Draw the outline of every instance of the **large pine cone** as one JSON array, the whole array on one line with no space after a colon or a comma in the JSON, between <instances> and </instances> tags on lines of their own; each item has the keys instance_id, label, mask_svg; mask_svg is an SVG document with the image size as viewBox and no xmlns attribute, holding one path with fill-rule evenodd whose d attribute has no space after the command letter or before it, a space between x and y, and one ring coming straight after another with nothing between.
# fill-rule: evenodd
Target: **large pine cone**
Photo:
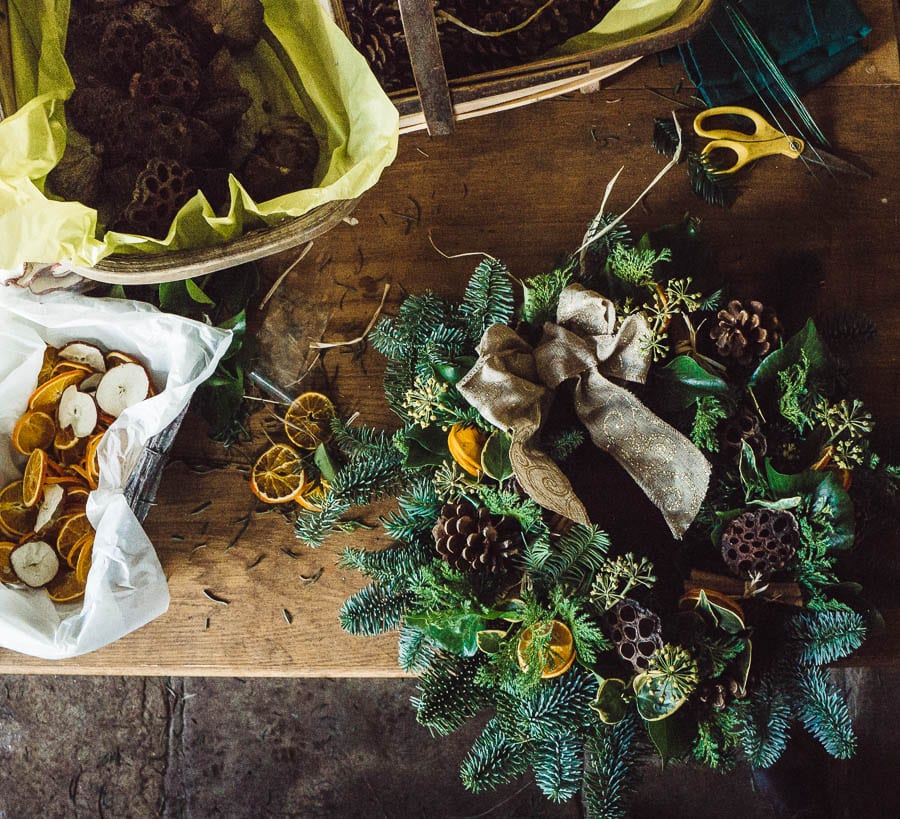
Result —
<instances>
[{"instance_id":1,"label":"large pine cone","mask_svg":"<svg viewBox=\"0 0 900 819\"><path fill-rule=\"evenodd\" d=\"M732 521L724 531L722 539L722 556L730 571L737 576L748 579L754 574L765 576L784 568L793 557L799 544L799 527L796 519L790 511L761 508L743 513Z\"/></svg>"},{"instance_id":2,"label":"large pine cone","mask_svg":"<svg viewBox=\"0 0 900 819\"><path fill-rule=\"evenodd\" d=\"M412 72L397 0L346 0L344 7L349 26L350 39L358 51L364 55L382 86L389 91L414 86Z\"/></svg>"},{"instance_id":3,"label":"large pine cone","mask_svg":"<svg viewBox=\"0 0 900 819\"><path fill-rule=\"evenodd\" d=\"M747 366L766 355L775 348L781 337L781 323L773 310L756 301L750 301L745 308L739 300L731 300L725 309L718 311L716 323L710 328L710 336L715 342L719 353L723 358L730 359L743 366Z\"/></svg>"},{"instance_id":4,"label":"large pine cone","mask_svg":"<svg viewBox=\"0 0 900 819\"><path fill-rule=\"evenodd\" d=\"M451 566L461 571L472 571L481 570L496 574L505 570L511 559L522 550L521 530L517 521L509 516L494 517L486 507L475 508L468 500L443 505L440 517L432 530L437 551Z\"/></svg>"},{"instance_id":5,"label":"large pine cone","mask_svg":"<svg viewBox=\"0 0 900 819\"><path fill-rule=\"evenodd\" d=\"M625 660L631 663L636 670L648 669L650 660L662 646L660 618L653 612L643 607L633 599L625 598L604 615L604 625L608 634L615 644L619 655Z\"/></svg>"}]
</instances>

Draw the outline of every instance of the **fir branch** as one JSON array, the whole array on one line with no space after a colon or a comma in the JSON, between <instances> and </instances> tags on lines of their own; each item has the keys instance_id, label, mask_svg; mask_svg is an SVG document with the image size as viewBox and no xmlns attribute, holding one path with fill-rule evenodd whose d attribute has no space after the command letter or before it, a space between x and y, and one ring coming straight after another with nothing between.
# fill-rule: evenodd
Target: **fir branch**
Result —
<instances>
[{"instance_id":1,"label":"fir branch","mask_svg":"<svg viewBox=\"0 0 900 819\"><path fill-rule=\"evenodd\" d=\"M828 315L822 321L817 322L820 335L826 342L831 350L835 352L842 352L846 350L854 351L872 341L877 334L877 327L874 321L867 315L859 311L851 309L838 309Z\"/></svg>"},{"instance_id":2,"label":"fir branch","mask_svg":"<svg viewBox=\"0 0 900 819\"><path fill-rule=\"evenodd\" d=\"M832 686L827 669L815 666L801 669L796 682L796 691L795 712L809 733L818 739L828 753L837 758L844 759L850 758L856 751L856 737L853 731L848 707L841 693Z\"/></svg>"},{"instance_id":3,"label":"fir branch","mask_svg":"<svg viewBox=\"0 0 900 819\"><path fill-rule=\"evenodd\" d=\"M535 782L543 794L552 801L558 803L566 801L576 795L581 787L584 746L582 740L572 732L552 737L533 744L530 748L530 761L534 770Z\"/></svg>"},{"instance_id":4,"label":"fir branch","mask_svg":"<svg viewBox=\"0 0 900 819\"><path fill-rule=\"evenodd\" d=\"M418 681L418 695L411 700L417 711L417 721L429 729L433 734L447 735L458 729L470 718L490 704L489 690L476 684L476 673L484 662L484 655L477 654L473 657L459 657L444 653L438 653Z\"/></svg>"},{"instance_id":5,"label":"fir branch","mask_svg":"<svg viewBox=\"0 0 900 819\"><path fill-rule=\"evenodd\" d=\"M542 441L542 448L554 461L562 462L569 458L586 440L585 432L579 428L571 428L554 433Z\"/></svg>"},{"instance_id":6,"label":"fir branch","mask_svg":"<svg viewBox=\"0 0 900 819\"><path fill-rule=\"evenodd\" d=\"M398 663L403 670L411 673L424 671L433 659L436 653L435 648L431 645L423 631L416 627L404 624L400 628L398 644Z\"/></svg>"},{"instance_id":7,"label":"fir branch","mask_svg":"<svg viewBox=\"0 0 900 819\"><path fill-rule=\"evenodd\" d=\"M331 484L331 494L341 501L353 505L364 505L394 492L399 486L402 480L401 453L391 445L383 448L359 452L338 472Z\"/></svg>"},{"instance_id":8,"label":"fir branch","mask_svg":"<svg viewBox=\"0 0 900 819\"><path fill-rule=\"evenodd\" d=\"M477 793L496 788L524 774L527 768L527 759L520 745L505 735L498 720L494 718L488 722L462 763L460 773L463 784L467 790Z\"/></svg>"},{"instance_id":9,"label":"fir branch","mask_svg":"<svg viewBox=\"0 0 900 819\"><path fill-rule=\"evenodd\" d=\"M509 275L507 268L495 259L484 259L479 264L469 282L459 311L466 321L466 334L471 344L477 344L488 327L495 323L508 324L513 317L514 297Z\"/></svg>"},{"instance_id":10,"label":"fir branch","mask_svg":"<svg viewBox=\"0 0 900 819\"><path fill-rule=\"evenodd\" d=\"M571 266L564 266L556 268L550 272L529 278L524 283L524 301L520 310L521 319L533 327L541 328L546 321L555 321L559 297L562 292L571 282L574 274Z\"/></svg>"},{"instance_id":11,"label":"fir branch","mask_svg":"<svg viewBox=\"0 0 900 819\"><path fill-rule=\"evenodd\" d=\"M681 142L679 135L672 118L655 118L654 125L652 143L654 148L658 153L671 159L674 155Z\"/></svg>"},{"instance_id":12,"label":"fir branch","mask_svg":"<svg viewBox=\"0 0 900 819\"><path fill-rule=\"evenodd\" d=\"M566 622L572 632L577 655L582 664L589 666L596 662L599 654L610 649L612 645L600 625L594 621L589 613L583 610L580 603L571 596L571 591L557 585L551 594L555 618Z\"/></svg>"},{"instance_id":13,"label":"fir branch","mask_svg":"<svg viewBox=\"0 0 900 819\"><path fill-rule=\"evenodd\" d=\"M407 591L394 589L391 585L370 584L346 600L340 609L340 621L342 629L351 634L369 636L383 633L398 627L403 616L413 601L412 595Z\"/></svg>"},{"instance_id":14,"label":"fir branch","mask_svg":"<svg viewBox=\"0 0 900 819\"><path fill-rule=\"evenodd\" d=\"M333 492L329 492L322 502L321 508L317 511L305 511L298 515L294 527L296 537L312 548L318 548L335 530L341 516L349 510L352 504L336 496Z\"/></svg>"},{"instance_id":15,"label":"fir branch","mask_svg":"<svg viewBox=\"0 0 900 819\"><path fill-rule=\"evenodd\" d=\"M773 684L771 675L764 675L748 699L748 706L743 715L744 728L742 739L743 749L751 766L758 768L767 768L774 764L785 750L789 736L791 713L791 709L786 697L784 685Z\"/></svg>"},{"instance_id":16,"label":"fir branch","mask_svg":"<svg viewBox=\"0 0 900 819\"><path fill-rule=\"evenodd\" d=\"M718 396L711 394L706 394L698 397L695 407L695 413L690 434L691 441L699 448L715 454L719 451L719 439L716 433L720 421L728 418L728 412L723 401Z\"/></svg>"},{"instance_id":17,"label":"fir branch","mask_svg":"<svg viewBox=\"0 0 900 819\"><path fill-rule=\"evenodd\" d=\"M795 646L794 654L802 665L826 665L847 656L860 647L865 639L866 629L862 616L846 607L844 610L808 611L794 616L789 623L789 635Z\"/></svg>"},{"instance_id":18,"label":"fir branch","mask_svg":"<svg viewBox=\"0 0 900 819\"><path fill-rule=\"evenodd\" d=\"M737 191L731 175L717 173L715 169L705 157L698 153L692 151L687 154L688 175L693 191L709 204L721 207L729 207L735 200Z\"/></svg>"},{"instance_id":19,"label":"fir branch","mask_svg":"<svg viewBox=\"0 0 900 819\"><path fill-rule=\"evenodd\" d=\"M627 801L638 782L636 767L638 756L638 719L635 713L629 712L623 721L611 726L598 723L595 734L588 743L588 755L585 767L583 787L587 814L593 819L626 819L628 812Z\"/></svg>"},{"instance_id":20,"label":"fir branch","mask_svg":"<svg viewBox=\"0 0 900 819\"><path fill-rule=\"evenodd\" d=\"M530 544L526 549L524 557L527 568L537 582L547 587L562 583L577 589L584 588L589 585L595 574L606 563L606 556L610 542L607 534L595 526L586 526L575 523L568 532L552 544L541 546Z\"/></svg>"},{"instance_id":21,"label":"fir branch","mask_svg":"<svg viewBox=\"0 0 900 819\"><path fill-rule=\"evenodd\" d=\"M348 458L363 452L384 451L392 447L392 434L385 431L364 426L350 426L343 418L333 417L330 422L333 441Z\"/></svg>"},{"instance_id":22,"label":"fir branch","mask_svg":"<svg viewBox=\"0 0 900 819\"><path fill-rule=\"evenodd\" d=\"M593 723L593 713L589 705L596 694L597 685L595 676L581 671L573 671L551 680L546 680L536 689L524 695L519 692L499 702L498 717L506 733L522 742L551 739Z\"/></svg>"},{"instance_id":23,"label":"fir branch","mask_svg":"<svg viewBox=\"0 0 900 819\"><path fill-rule=\"evenodd\" d=\"M379 583L387 583L391 581L407 580L418 571L420 567L432 561L435 553L432 543L423 539L400 543L396 543L381 550L371 550L348 548L340 556L338 564L341 568L357 570L367 575Z\"/></svg>"},{"instance_id":24,"label":"fir branch","mask_svg":"<svg viewBox=\"0 0 900 819\"><path fill-rule=\"evenodd\" d=\"M440 513L441 505L436 493L433 480L426 475L419 474L412 479L398 499L398 510L393 511L380 520L387 534L395 540L412 541L431 530Z\"/></svg>"}]
</instances>

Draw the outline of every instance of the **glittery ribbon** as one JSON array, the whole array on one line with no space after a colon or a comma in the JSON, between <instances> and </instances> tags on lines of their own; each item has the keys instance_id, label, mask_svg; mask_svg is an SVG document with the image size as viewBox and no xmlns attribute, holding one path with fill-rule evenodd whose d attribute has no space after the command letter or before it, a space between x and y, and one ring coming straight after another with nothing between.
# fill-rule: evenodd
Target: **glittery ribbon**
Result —
<instances>
[{"instance_id":1,"label":"glittery ribbon","mask_svg":"<svg viewBox=\"0 0 900 819\"><path fill-rule=\"evenodd\" d=\"M689 440L655 415L628 390L611 382L609 378L643 383L651 362L640 340L650 333L646 320L640 313L627 316L616 330L615 307L611 301L578 285L569 285L560 296L556 323L546 323L541 341L534 349L508 326L499 324L488 327L479 345L477 363L457 385L462 395L493 425L511 434L510 458L517 480L531 497L542 506L583 524L590 523L585 507L556 463L536 445L538 433L557 387L566 380L575 379L575 409L595 445L611 454L627 471L661 512L674 535L680 538L690 526L705 496L711 468L701 453Z\"/></svg>"}]
</instances>

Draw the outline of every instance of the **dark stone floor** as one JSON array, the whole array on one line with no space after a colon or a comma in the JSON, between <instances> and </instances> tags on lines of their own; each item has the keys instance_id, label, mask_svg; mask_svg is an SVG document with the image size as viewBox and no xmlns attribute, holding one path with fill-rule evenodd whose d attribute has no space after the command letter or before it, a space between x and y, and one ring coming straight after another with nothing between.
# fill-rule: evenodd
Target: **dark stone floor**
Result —
<instances>
[{"instance_id":1,"label":"dark stone floor","mask_svg":"<svg viewBox=\"0 0 900 819\"><path fill-rule=\"evenodd\" d=\"M577 805L551 806L524 780L502 791L474 797L464 792L455 770L476 730L450 738L434 739L416 723L408 701L415 683L405 680L277 680L255 679L36 677L5 677L0 694L0 818L15 819L78 817L304 817L391 817L578 817ZM900 817L900 792L896 778L900 765L900 738L896 717L900 669L891 671L851 670L835 674L850 694L860 740L860 755L850 763L823 763L817 785L833 817ZM730 819L764 819L777 815L752 787L746 769L724 777L689 766L673 766L664 771L648 761L631 817L635 819L712 816Z\"/></svg>"}]
</instances>

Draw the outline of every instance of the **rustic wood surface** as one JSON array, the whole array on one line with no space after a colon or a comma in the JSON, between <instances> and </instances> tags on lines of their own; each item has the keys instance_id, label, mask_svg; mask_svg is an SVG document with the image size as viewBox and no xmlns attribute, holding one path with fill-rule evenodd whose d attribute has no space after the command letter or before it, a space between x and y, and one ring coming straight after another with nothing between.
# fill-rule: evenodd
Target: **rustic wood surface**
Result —
<instances>
[{"instance_id":1,"label":"rustic wood surface","mask_svg":"<svg viewBox=\"0 0 900 819\"><path fill-rule=\"evenodd\" d=\"M429 239L448 254L484 251L503 260L518 278L544 271L578 243L610 177L625 165L609 207L625 208L664 163L650 146L653 118L674 109L689 123L690 88L680 86L681 69L646 60L594 95L576 95L461 123L451 139L404 136L397 161L354 211L359 224L342 224L320 239L255 319L263 356L258 369L293 392L310 387L329 390L342 414L358 411L367 424L394 425L380 388L380 356L364 347L332 350L310 368L309 340L353 338L361 331L377 306L385 283L392 284L386 309L393 312L406 291L432 290L458 298L475 260L442 258ZM253 442L224 449L208 441L197 417L187 417L146 525L170 582L172 605L163 617L105 649L69 661L47 662L0 650L0 672L262 676L397 676L395 637L355 638L340 631L337 616L342 601L362 584L362 577L335 567L339 549L353 543L377 548L387 541L378 531L336 536L316 552L302 546L278 511L258 512L243 471L264 445L270 405L261 404L252 418ZM712 208L692 195L683 168L672 171L627 221L638 230L678 220L687 210L701 218L704 237L740 294L790 293L795 297L797 315L848 305L863 310L879 324L877 341L861 352L851 380L877 417L879 449L897 460L900 395L898 299L898 92L900 81L891 5L873 0L863 6L875 27L866 57L804 99L838 154L859 160L875 173L871 181L811 176L800 163L778 158L763 160L745 176L739 199L729 211ZM885 590L886 633L872 637L854 662L878 665L900 662L900 604L895 591ZM816 258L822 269L817 291L796 287L793 273ZM296 257L294 250L263 262L263 292ZM371 524L390 504L361 515ZM230 602L226 605L207 598L204 589Z\"/></svg>"}]
</instances>

